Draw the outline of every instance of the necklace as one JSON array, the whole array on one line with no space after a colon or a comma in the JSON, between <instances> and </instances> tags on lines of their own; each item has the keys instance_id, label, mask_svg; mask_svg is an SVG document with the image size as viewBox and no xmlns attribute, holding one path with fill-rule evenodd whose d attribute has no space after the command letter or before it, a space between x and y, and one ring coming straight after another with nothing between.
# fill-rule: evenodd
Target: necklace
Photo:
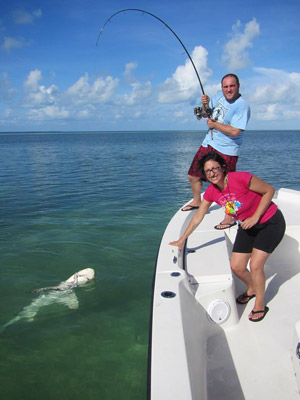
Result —
<instances>
[{"instance_id":1,"label":"necklace","mask_svg":"<svg viewBox=\"0 0 300 400\"><path fill-rule=\"evenodd\" d=\"M228 215L232 216L232 217L237 215L238 208L240 207L241 203L233 199L234 197L232 193L230 192L229 185L228 175L226 175L224 181L224 189L220 191L225 200L224 204L225 208L225 213ZM225 189L227 189L227 193L225 193Z\"/></svg>"},{"instance_id":2,"label":"necklace","mask_svg":"<svg viewBox=\"0 0 300 400\"><path fill-rule=\"evenodd\" d=\"M228 176L227 174L224 178L223 186L223 190L220 186L216 185L215 185L220 192L222 193L228 185Z\"/></svg>"}]
</instances>

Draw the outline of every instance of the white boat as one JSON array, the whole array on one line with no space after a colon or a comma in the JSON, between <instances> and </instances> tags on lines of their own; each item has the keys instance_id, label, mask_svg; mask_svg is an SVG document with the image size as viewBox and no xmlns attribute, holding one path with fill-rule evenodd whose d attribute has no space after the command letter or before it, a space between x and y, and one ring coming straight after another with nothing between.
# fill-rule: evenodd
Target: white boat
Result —
<instances>
[{"instance_id":1,"label":"white boat","mask_svg":"<svg viewBox=\"0 0 300 400\"><path fill-rule=\"evenodd\" d=\"M248 320L248 316L254 304L254 298L246 305L237 305L235 298L245 290L245 286L232 273L230 267L230 255L237 227L221 231L212 228L223 219L224 211L218 205L213 205L199 227L188 239L182 253L176 247L170 246L169 242L178 239L185 230L195 211L183 212L179 210L170 221L163 236L158 253L154 280L149 347L148 388L148 399L155 400L299 400L300 378L300 191L281 189L276 194L274 201L284 214L287 226L284 238L265 265L266 283L266 291L265 300L270 310L262 321L254 323Z\"/></svg>"}]
</instances>

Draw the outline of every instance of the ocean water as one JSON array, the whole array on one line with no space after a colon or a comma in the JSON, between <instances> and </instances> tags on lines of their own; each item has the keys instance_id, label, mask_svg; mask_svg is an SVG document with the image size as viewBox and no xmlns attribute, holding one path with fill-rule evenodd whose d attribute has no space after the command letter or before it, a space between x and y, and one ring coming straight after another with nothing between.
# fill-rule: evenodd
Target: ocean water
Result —
<instances>
[{"instance_id":1,"label":"ocean water","mask_svg":"<svg viewBox=\"0 0 300 400\"><path fill-rule=\"evenodd\" d=\"M186 131L154 132L0 133L1 158L0 163L0 224L0 382L1 398L10 400L63 399L141 400L146 398L148 337L152 281L158 247L166 225L176 210L192 196L186 175L189 165L204 136L204 132ZM277 189L283 187L300 190L300 166L298 161L300 149L300 131L251 131L246 133L237 169L249 171L269 182ZM95 269L96 279L85 287L75 288L71 298L43 306L42 296L31 291L36 288L55 285L86 266ZM10 325L4 326L25 309L32 311L32 307L39 303L33 321L23 318Z\"/></svg>"}]
</instances>

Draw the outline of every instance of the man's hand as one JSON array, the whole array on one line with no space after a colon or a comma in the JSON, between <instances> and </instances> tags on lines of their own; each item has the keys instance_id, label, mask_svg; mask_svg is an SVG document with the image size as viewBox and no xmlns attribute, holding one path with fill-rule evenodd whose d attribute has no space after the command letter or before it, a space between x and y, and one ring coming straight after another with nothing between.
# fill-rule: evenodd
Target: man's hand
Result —
<instances>
[{"instance_id":1,"label":"man's hand","mask_svg":"<svg viewBox=\"0 0 300 400\"><path fill-rule=\"evenodd\" d=\"M211 118L208 118L207 120L207 124L209 128L210 129L212 129L216 126L214 125L216 121L217 123L217 121Z\"/></svg>"},{"instance_id":2,"label":"man's hand","mask_svg":"<svg viewBox=\"0 0 300 400\"><path fill-rule=\"evenodd\" d=\"M209 96L208 96L204 94L205 95L202 95L201 99L202 103L204 106L208 106L210 100Z\"/></svg>"}]
</instances>

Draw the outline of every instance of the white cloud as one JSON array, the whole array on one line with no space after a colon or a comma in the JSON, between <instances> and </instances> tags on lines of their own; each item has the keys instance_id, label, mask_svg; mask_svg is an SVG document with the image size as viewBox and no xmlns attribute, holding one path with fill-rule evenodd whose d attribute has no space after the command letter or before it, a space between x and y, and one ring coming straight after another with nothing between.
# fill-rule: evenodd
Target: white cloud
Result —
<instances>
[{"instance_id":1,"label":"white cloud","mask_svg":"<svg viewBox=\"0 0 300 400\"><path fill-rule=\"evenodd\" d=\"M52 105L51 106L47 106L42 108L36 109L31 109L28 113L28 118L31 120L37 120L41 121L46 120L66 119L70 116L70 112L65 109L64 107L60 107Z\"/></svg>"},{"instance_id":2,"label":"white cloud","mask_svg":"<svg viewBox=\"0 0 300 400\"><path fill-rule=\"evenodd\" d=\"M76 113L76 114L80 119L84 119L89 118L95 116L92 114L96 111L96 107L94 105L90 104L87 105L83 107L85 108L80 108Z\"/></svg>"},{"instance_id":3,"label":"white cloud","mask_svg":"<svg viewBox=\"0 0 300 400\"><path fill-rule=\"evenodd\" d=\"M133 62L129 63L127 63L125 67L125 71L124 71L123 75L125 82L130 84L137 81L137 80L134 75L134 71L135 71L138 65L137 63Z\"/></svg>"},{"instance_id":4,"label":"white cloud","mask_svg":"<svg viewBox=\"0 0 300 400\"><path fill-rule=\"evenodd\" d=\"M141 82L131 83L132 89L132 90L130 94L125 94L122 98L121 103L125 105L133 105L144 99L149 97L152 93L152 89L151 82L146 82L145 84L139 83Z\"/></svg>"},{"instance_id":5,"label":"white cloud","mask_svg":"<svg viewBox=\"0 0 300 400\"><path fill-rule=\"evenodd\" d=\"M24 100L24 104L26 107L52 105L58 101L59 94L57 85L52 85L47 88L43 85L39 85L40 80L42 79L42 75L41 71L36 69L36 70L30 72L25 82L24 83L24 87L26 91L26 95Z\"/></svg>"},{"instance_id":6,"label":"white cloud","mask_svg":"<svg viewBox=\"0 0 300 400\"><path fill-rule=\"evenodd\" d=\"M36 69L37 70L30 71L30 72L25 82L24 83L24 87L32 90L37 90L39 81L42 79L42 75L41 71Z\"/></svg>"},{"instance_id":7,"label":"white cloud","mask_svg":"<svg viewBox=\"0 0 300 400\"><path fill-rule=\"evenodd\" d=\"M150 81L143 83L139 82L135 76L134 77L134 72L137 67L137 63L132 62L125 65L125 71L123 75L126 83L130 85L132 89L130 93L122 96L118 99L118 104L128 105L132 105L137 103L147 98L151 95L152 91L152 86Z\"/></svg>"},{"instance_id":8,"label":"white cloud","mask_svg":"<svg viewBox=\"0 0 300 400\"><path fill-rule=\"evenodd\" d=\"M41 85L36 92L30 92L26 99L30 104L31 105L35 105L52 104L56 102L58 93L58 89L56 85L52 85L48 88L44 87L46 86Z\"/></svg>"},{"instance_id":9,"label":"white cloud","mask_svg":"<svg viewBox=\"0 0 300 400\"><path fill-rule=\"evenodd\" d=\"M64 92L60 92L58 87L54 84L47 86L41 84L43 79L42 72L38 69L30 71L23 84L24 89L23 106L30 109L27 114L28 119L41 121L44 120L66 119L71 117L77 119L85 119L90 117L99 118L99 112L96 108L96 103L104 103L112 98L118 84L119 80L108 77L104 79L100 77L90 84L88 73L81 77L70 87Z\"/></svg>"},{"instance_id":10,"label":"white cloud","mask_svg":"<svg viewBox=\"0 0 300 400\"><path fill-rule=\"evenodd\" d=\"M13 117L12 112L14 108L9 100L9 94L13 100L16 95L24 95L20 101L27 110L25 117L30 121L72 121L86 120L104 124L122 119L130 124L137 120L150 121L154 119L165 121L167 115L171 114L182 124L193 124L193 113L189 106L193 97L201 95L199 84L194 71L186 63L177 68L172 77L165 82L163 88L159 86L160 103L152 96L153 88L150 81L141 82L135 77L136 63L130 63L125 66L123 75L126 85L118 86L123 81L111 76L101 77L91 80L87 73L82 76L66 90L61 93L55 84L46 84L41 70L36 69L29 72L23 84L24 91L17 93L13 90L6 74L2 74L0 78L0 94L2 98L2 102L7 104L3 109L1 123L5 120L10 121ZM250 103L252 114L251 120L255 124L259 122L277 126L285 121L300 119L300 73L289 73L280 70L263 68L255 68L251 80L244 80L247 93L242 92L246 99ZM199 66L200 54L205 55L200 75L205 85L206 92L212 97L220 88L220 83L210 84L207 80L211 73L206 64L207 51L200 47L200 52L193 54L194 60ZM184 93L180 92L180 87L184 87ZM145 116L145 104L147 104L147 111Z\"/></svg>"},{"instance_id":11,"label":"white cloud","mask_svg":"<svg viewBox=\"0 0 300 400\"><path fill-rule=\"evenodd\" d=\"M70 87L66 90L66 95L72 104L80 106L101 103L112 103L124 106L127 105L132 105L146 98L152 93L151 82L141 83L135 78L133 73L137 66L137 63L130 63L126 65L123 76L125 80L131 86L131 92L117 96L116 92L119 86L119 79L108 76L104 78L100 76L94 82L90 82L88 73L81 77Z\"/></svg>"},{"instance_id":12,"label":"white cloud","mask_svg":"<svg viewBox=\"0 0 300 400\"><path fill-rule=\"evenodd\" d=\"M258 119L267 121L276 120L281 115L282 118L280 107L278 104L269 104L267 105L263 105L263 107L260 107L256 113L255 117Z\"/></svg>"},{"instance_id":13,"label":"white cloud","mask_svg":"<svg viewBox=\"0 0 300 400\"><path fill-rule=\"evenodd\" d=\"M193 99L199 95L199 91L201 91L197 76L190 60L187 57L185 64L178 66L171 78L169 78L160 86L158 96L158 101L162 103L176 103L182 101L188 101ZM207 57L208 53L206 49L201 46L196 46L192 52L191 57L198 72L202 84L209 78L212 72L207 65Z\"/></svg>"},{"instance_id":14,"label":"white cloud","mask_svg":"<svg viewBox=\"0 0 300 400\"><path fill-rule=\"evenodd\" d=\"M2 100L6 102L11 102L11 101L16 93L17 91L13 88L11 86L10 79L9 81L8 74L4 72L0 78L0 100Z\"/></svg>"},{"instance_id":15,"label":"white cloud","mask_svg":"<svg viewBox=\"0 0 300 400\"><path fill-rule=\"evenodd\" d=\"M258 103L261 103L269 101L275 102L279 102L284 104L298 102L299 104L300 94L300 73L288 73L281 70L262 68L255 68L254 71L263 76L264 80L259 82L257 87L251 96L251 101Z\"/></svg>"},{"instance_id":16,"label":"white cloud","mask_svg":"<svg viewBox=\"0 0 300 400\"><path fill-rule=\"evenodd\" d=\"M239 30L243 27L239 20L232 28L232 37L224 46L222 59L223 63L227 66L228 70L236 71L236 70L244 68L250 64L249 56L247 50L253 46L252 42L260 33L260 27L255 18L246 24L243 33Z\"/></svg>"},{"instance_id":17,"label":"white cloud","mask_svg":"<svg viewBox=\"0 0 300 400\"><path fill-rule=\"evenodd\" d=\"M40 18L42 16L42 12L40 8L35 10L31 13L29 13L21 9L17 9L19 10L14 11L13 15L14 21L17 24L29 24L33 23L36 18ZM18 38L8 36L4 37L3 42L1 46L1 49L7 51L7 52L13 49L21 48L25 46L29 46L31 43L31 41L26 41L24 38L20 37ZM4 31L4 29L1 21L0 31Z\"/></svg>"},{"instance_id":18,"label":"white cloud","mask_svg":"<svg viewBox=\"0 0 300 400\"><path fill-rule=\"evenodd\" d=\"M6 51L10 51L12 49L16 48L20 48L29 44L22 38L17 39L12 37L4 37L3 44L2 42L1 48Z\"/></svg>"},{"instance_id":19,"label":"white cloud","mask_svg":"<svg viewBox=\"0 0 300 400\"><path fill-rule=\"evenodd\" d=\"M89 77L87 72L85 75L78 79L78 81L68 89L66 93L72 102L76 104L93 103L103 103L108 101L111 99L117 88L119 83L119 79L117 78L113 79L110 75L105 78L99 77L91 84L89 82Z\"/></svg>"},{"instance_id":20,"label":"white cloud","mask_svg":"<svg viewBox=\"0 0 300 400\"><path fill-rule=\"evenodd\" d=\"M254 91L249 96L249 101L253 110L253 115L256 119L269 121L282 120L299 117L300 101L300 73L288 73L281 70L262 68L255 68L254 71L258 73L259 77L256 82Z\"/></svg>"},{"instance_id":21,"label":"white cloud","mask_svg":"<svg viewBox=\"0 0 300 400\"><path fill-rule=\"evenodd\" d=\"M42 10L41 9L37 9L30 13L24 10L20 9L19 9L13 12L13 14L14 20L16 24L29 24L33 23L35 19L40 18L41 18L42 14Z\"/></svg>"}]
</instances>

